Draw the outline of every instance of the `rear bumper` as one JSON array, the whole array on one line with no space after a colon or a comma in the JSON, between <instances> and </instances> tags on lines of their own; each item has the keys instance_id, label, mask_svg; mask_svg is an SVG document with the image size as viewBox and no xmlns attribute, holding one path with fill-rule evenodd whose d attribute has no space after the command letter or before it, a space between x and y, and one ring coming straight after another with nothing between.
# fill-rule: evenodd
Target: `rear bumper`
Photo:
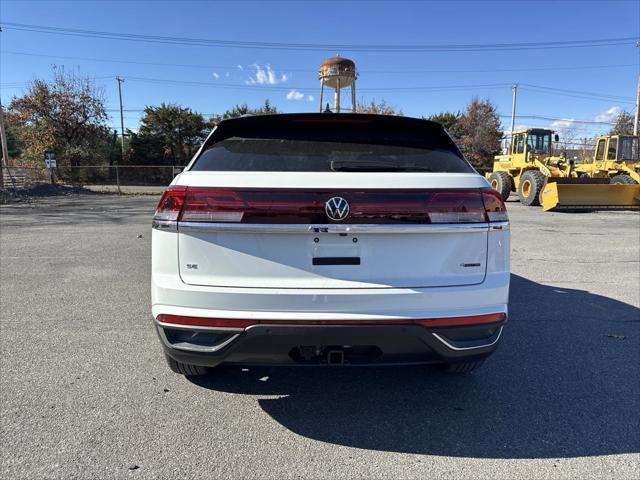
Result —
<instances>
[{"instance_id":1,"label":"rear bumper","mask_svg":"<svg viewBox=\"0 0 640 480\"><path fill-rule=\"evenodd\" d=\"M488 356L496 349L502 334L504 321L487 324L429 328L418 325L255 325L242 329L192 327L163 324L156 321L156 327L166 354L179 362L212 367L222 363L246 365L370 365L446 363L474 361Z\"/></svg>"}]
</instances>

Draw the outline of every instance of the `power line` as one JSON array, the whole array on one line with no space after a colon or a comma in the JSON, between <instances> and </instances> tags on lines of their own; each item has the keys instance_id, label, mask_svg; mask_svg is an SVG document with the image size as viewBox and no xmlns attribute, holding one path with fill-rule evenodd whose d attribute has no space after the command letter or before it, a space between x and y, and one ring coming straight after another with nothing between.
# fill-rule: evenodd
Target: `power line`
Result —
<instances>
[{"instance_id":1,"label":"power line","mask_svg":"<svg viewBox=\"0 0 640 480\"><path fill-rule=\"evenodd\" d=\"M558 92L536 89L525 87L520 87L524 90L539 93L567 97L583 99L587 100L600 101L609 102L607 103L615 102L629 104L635 103L628 100L619 100L606 97L600 97L583 95L579 95L567 93Z\"/></svg>"},{"instance_id":2,"label":"power line","mask_svg":"<svg viewBox=\"0 0 640 480\"><path fill-rule=\"evenodd\" d=\"M5 88L15 88L27 86L31 85L35 82L33 81L28 81L24 82L12 82L0 83L0 87ZM94 76L90 77L91 79L96 80L109 79L113 78L113 75L110 75L106 76Z\"/></svg>"},{"instance_id":3,"label":"power line","mask_svg":"<svg viewBox=\"0 0 640 480\"><path fill-rule=\"evenodd\" d=\"M306 87L246 84L207 82L201 82L193 80L180 80L176 79L147 77L127 76L126 80L137 82L142 82L154 84L163 84L179 86L186 86L217 88L239 90L254 90L280 92L287 92L293 90L308 92L316 92L316 87ZM428 85L408 87L390 87L368 88L360 89L361 92L367 92L371 93L380 92L434 90L438 91L457 90L502 88L509 85L508 83L488 83L486 84L450 85ZM6 85L7 87L18 86L21 84L15 83ZM113 78L113 75L102 77L93 77L96 78ZM25 82L21 85L30 85L31 82ZM5 86L5 84L0 84L0 86Z\"/></svg>"},{"instance_id":4,"label":"power line","mask_svg":"<svg viewBox=\"0 0 640 480\"><path fill-rule=\"evenodd\" d=\"M127 80L157 84L163 84L179 86L189 86L228 89L272 91L277 92L295 90L307 92L316 92L316 87L283 86L269 85L236 84L216 82L208 82L133 76L127 76ZM527 84L520 84L523 89L537 93L544 93L554 95L610 102L629 103L634 103L631 98L609 94L601 94L593 92L586 92ZM509 83L491 83L485 84L441 85L397 87L383 87L360 89L361 92L374 93L412 91L447 91L477 89L493 89L502 88L512 85ZM0 84L4 88L13 88L30 84L32 82L15 83ZM92 77L96 79L112 78L113 75L108 76Z\"/></svg>"},{"instance_id":5,"label":"power line","mask_svg":"<svg viewBox=\"0 0 640 480\"><path fill-rule=\"evenodd\" d=\"M185 85L220 88L243 89L258 89L264 91L287 91L294 90L315 92L317 88L304 87L286 86L242 85L234 84L205 82L170 79L164 79L147 77L127 76L127 80L154 83L158 83L176 85ZM359 89L362 92L410 91L425 90L448 90L471 89L494 88L502 88L509 85L508 83L494 83L490 84L443 85L427 86L399 87L384 87L364 89Z\"/></svg>"},{"instance_id":6,"label":"power line","mask_svg":"<svg viewBox=\"0 0 640 480\"><path fill-rule=\"evenodd\" d=\"M563 117L553 117L531 114L521 114L514 117L520 119L529 119L553 121L563 121L570 122L573 124L598 125L616 125L612 122L591 120L582 120ZM146 110L143 108L128 108L123 110L123 112L132 113L142 113ZM106 112L119 112L120 108L107 108ZM197 112L204 116L214 116L218 114L212 113ZM511 115L500 114L500 118L511 118ZM139 117L124 117L130 119L134 119Z\"/></svg>"},{"instance_id":7,"label":"power line","mask_svg":"<svg viewBox=\"0 0 640 480\"><path fill-rule=\"evenodd\" d=\"M563 93L579 94L589 96L607 97L608 99L619 100L631 100L631 97L628 97L610 94L605 94L593 92L587 92L574 90L564 89L554 87L534 85L530 84L522 83L521 85L527 86L532 88Z\"/></svg>"},{"instance_id":8,"label":"power line","mask_svg":"<svg viewBox=\"0 0 640 480\"><path fill-rule=\"evenodd\" d=\"M569 122L572 124L597 125L615 125L615 122L576 119L565 117L552 117L534 114L522 114L514 116L519 119L528 119L552 121L564 121ZM143 113L146 108L127 108L122 111L124 112L131 113ZM119 112L120 108L107 108L106 112ZM217 113L211 113L197 112L204 116L215 116ZM512 115L500 114L500 118L511 118ZM131 119L138 118L136 117L124 117Z\"/></svg>"},{"instance_id":9,"label":"power line","mask_svg":"<svg viewBox=\"0 0 640 480\"><path fill-rule=\"evenodd\" d=\"M564 121L574 123L583 124L606 125L613 125L616 123L604 121L588 120L579 120L565 117L561 118L543 116L539 115L527 114L522 114L520 115L516 115L516 118L528 119L532 119L554 121ZM510 118L512 115L500 115L500 117L506 118Z\"/></svg>"},{"instance_id":10,"label":"power line","mask_svg":"<svg viewBox=\"0 0 640 480\"><path fill-rule=\"evenodd\" d=\"M578 48L623 45L633 45L638 40L638 36L597 39L536 42L504 43L474 44L406 44L402 45L376 44L324 44L230 40L167 36L149 35L68 28L10 22L1 22L5 29L60 35L153 43L228 48L263 49L278 50L299 50L373 52L452 52L497 51L568 48Z\"/></svg>"},{"instance_id":11,"label":"power line","mask_svg":"<svg viewBox=\"0 0 640 480\"><path fill-rule=\"evenodd\" d=\"M639 67L638 63L631 63L627 64L593 65L567 66L543 66L524 68L496 68L474 69L437 69L415 70L358 70L359 73L374 74L401 74L424 73L484 73L507 72L548 71L581 70ZM29 52L21 52L5 50L0 50L4 54L57 59L79 60L90 62L96 62L173 67L193 68L204 69L237 70L238 65L216 65L152 62L92 57L83 57L56 55L48 55ZM276 70L291 72L313 73L317 73L317 69L301 69L289 67L272 67ZM251 65L243 66L248 69Z\"/></svg>"}]
</instances>

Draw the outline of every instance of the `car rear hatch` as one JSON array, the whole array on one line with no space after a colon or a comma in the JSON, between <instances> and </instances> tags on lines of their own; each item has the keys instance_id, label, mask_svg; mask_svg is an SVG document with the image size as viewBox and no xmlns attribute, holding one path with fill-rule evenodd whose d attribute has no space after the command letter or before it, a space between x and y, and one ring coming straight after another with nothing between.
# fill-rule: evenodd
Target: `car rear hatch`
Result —
<instances>
[{"instance_id":1,"label":"car rear hatch","mask_svg":"<svg viewBox=\"0 0 640 480\"><path fill-rule=\"evenodd\" d=\"M344 168L333 171L230 171L206 169L185 171L168 191L159 207L160 219L169 216L176 221L180 275L184 282L192 285L226 287L290 289L390 288L395 287L413 288L468 285L482 283L486 270L489 211L504 211L504 206L486 186L485 180L474 172L378 171L379 165L373 164L372 171Z\"/></svg>"}]
</instances>

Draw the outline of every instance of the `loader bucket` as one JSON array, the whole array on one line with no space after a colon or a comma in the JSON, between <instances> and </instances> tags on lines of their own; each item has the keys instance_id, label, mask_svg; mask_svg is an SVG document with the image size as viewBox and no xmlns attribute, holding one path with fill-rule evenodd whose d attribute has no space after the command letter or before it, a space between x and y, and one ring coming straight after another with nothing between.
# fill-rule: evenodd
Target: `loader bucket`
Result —
<instances>
[{"instance_id":1,"label":"loader bucket","mask_svg":"<svg viewBox=\"0 0 640 480\"><path fill-rule=\"evenodd\" d=\"M598 183L558 182L550 181L544 186L540 195L540 202L544 211L555 210L571 210L575 211L602 210L640 210L640 184L632 185L608 184Z\"/></svg>"}]
</instances>

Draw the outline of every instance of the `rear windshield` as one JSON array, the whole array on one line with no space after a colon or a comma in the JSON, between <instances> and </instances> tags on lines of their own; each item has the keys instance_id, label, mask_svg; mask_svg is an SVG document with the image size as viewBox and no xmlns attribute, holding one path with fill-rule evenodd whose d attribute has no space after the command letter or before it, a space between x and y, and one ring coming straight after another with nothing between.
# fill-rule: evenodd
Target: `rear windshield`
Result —
<instances>
[{"instance_id":1,"label":"rear windshield","mask_svg":"<svg viewBox=\"0 0 640 480\"><path fill-rule=\"evenodd\" d=\"M196 160L190 170L201 171L327 172L332 171L411 172L437 172L468 173L474 171L467 161L463 159L456 146L444 132L431 128L422 132L410 131L377 133L375 128L367 131L346 127L341 130L320 127L316 130L295 128L271 132L265 129L250 131L220 139L206 148Z\"/></svg>"}]
</instances>

